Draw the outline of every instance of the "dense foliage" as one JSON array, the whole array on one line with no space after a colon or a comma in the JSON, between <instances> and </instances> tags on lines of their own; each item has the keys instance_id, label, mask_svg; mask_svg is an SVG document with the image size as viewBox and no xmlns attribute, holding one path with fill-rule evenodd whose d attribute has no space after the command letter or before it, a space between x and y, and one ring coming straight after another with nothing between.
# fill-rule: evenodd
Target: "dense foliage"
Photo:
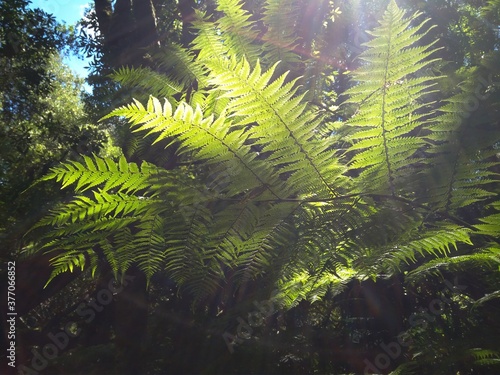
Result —
<instances>
[{"instance_id":1,"label":"dense foliage","mask_svg":"<svg viewBox=\"0 0 500 375\"><path fill-rule=\"evenodd\" d=\"M500 357L498 316L500 271L499 214L498 37L487 27L455 36L480 18L499 23L498 2L490 1L474 12L470 5L458 7L455 26L437 25L430 12L439 2L418 5L421 10L403 10L393 0L383 6L370 2L379 22L368 30L361 45L333 42L329 37L346 26L342 16L357 9L353 1L339 7L324 1L313 10L315 30L305 29L304 13L312 12L305 1L269 0L257 5L231 0L220 0L189 12L189 22L166 34L164 30L138 49L152 47L153 53L138 57L109 51L120 48L110 16L103 34L102 64L116 68L113 76L123 92L134 89L134 101L116 108L101 120L114 119L124 152L120 157L89 155L53 167L43 179L75 192L72 198L58 204L26 234L24 252L51 254L52 274L46 281L50 285L67 272L84 271L82 281L95 277L97 293L113 278L127 285L127 277L136 277L132 285L112 297L115 302L87 322L91 334L70 344L74 358L99 358L101 373L390 373L477 374L498 372ZM85 325L82 315L72 307L44 330L57 329L69 321ZM53 360L51 370L89 372L88 364L76 369L69 355ZM451 51L444 39L464 43L463 36L472 45ZM140 9L133 9L134 21L138 25ZM355 27L372 24L366 16ZM106 52L121 61L105 60ZM171 40L154 43L169 34Z\"/></svg>"},{"instance_id":2,"label":"dense foliage","mask_svg":"<svg viewBox=\"0 0 500 375\"><path fill-rule=\"evenodd\" d=\"M83 79L76 78L67 67L63 66L58 52L70 47L73 38L71 29L58 24L52 16L38 9L29 9L27 1L4 1L0 5L0 163L0 238L5 239L6 251L14 251L20 236L39 218L45 204L56 196L49 188L38 188L25 192L33 182L47 173L49 169L60 162L82 154L91 154L102 146L104 135L99 133L96 127L87 123L80 96L83 90Z\"/></svg>"}]
</instances>

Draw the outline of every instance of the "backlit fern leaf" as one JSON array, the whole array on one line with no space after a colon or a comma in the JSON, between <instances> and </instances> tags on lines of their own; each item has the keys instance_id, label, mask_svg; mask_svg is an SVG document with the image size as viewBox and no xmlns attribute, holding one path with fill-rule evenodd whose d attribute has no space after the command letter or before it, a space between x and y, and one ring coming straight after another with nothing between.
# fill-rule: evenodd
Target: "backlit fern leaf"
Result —
<instances>
[{"instance_id":1,"label":"backlit fern leaf","mask_svg":"<svg viewBox=\"0 0 500 375\"><path fill-rule=\"evenodd\" d=\"M280 288L281 292L277 294L275 298L282 308L287 309L297 306L297 304L303 300L314 302L323 297L326 293L330 293L330 295L336 295L340 293L345 289L347 280L342 280L333 274L327 273L323 274L319 279L311 278L309 274L305 272L300 273L296 273L287 279L280 280Z\"/></svg>"},{"instance_id":2,"label":"backlit fern leaf","mask_svg":"<svg viewBox=\"0 0 500 375\"><path fill-rule=\"evenodd\" d=\"M474 225L476 229L477 228L480 233L485 235L490 236L495 239L498 239L500 232L500 201L493 202L491 205L495 210L497 212L487 216L479 219L482 223Z\"/></svg>"},{"instance_id":3,"label":"backlit fern leaf","mask_svg":"<svg viewBox=\"0 0 500 375\"><path fill-rule=\"evenodd\" d=\"M293 86L295 81L285 83L286 73L271 82L276 65L262 73L258 61L253 71L245 58L239 61L235 59L231 61L215 62L211 65L214 73L211 82L219 87L230 100L228 107L230 112L236 116L235 125L259 124L250 128L250 138L255 140L254 145L271 154L267 159L277 173L288 175L288 186L293 186L299 193L313 193L324 197L338 195L333 186L342 184L340 176L342 169L338 163L334 152L330 148L330 143L325 140L313 142L315 131L319 126L321 119L309 109L303 101L303 95L294 96L297 88Z\"/></svg>"},{"instance_id":4,"label":"backlit fern leaf","mask_svg":"<svg viewBox=\"0 0 500 375\"><path fill-rule=\"evenodd\" d=\"M254 43L257 37L258 33L251 20L251 14L242 8L243 2L236 0L223 0L218 2L218 6L217 10L223 12L223 16L217 20L216 24L219 31L224 37L224 43L227 48L232 53L239 56L244 56L254 64L259 56L259 46Z\"/></svg>"},{"instance_id":5,"label":"backlit fern leaf","mask_svg":"<svg viewBox=\"0 0 500 375\"><path fill-rule=\"evenodd\" d=\"M193 294L198 301L214 293L220 286L222 275L222 271L212 251L210 251L210 233L213 220L212 214L202 201L189 206L183 207L179 213L183 216L171 221L164 233L166 240L167 247L165 251L165 269L178 284L180 288Z\"/></svg>"},{"instance_id":6,"label":"backlit fern leaf","mask_svg":"<svg viewBox=\"0 0 500 375\"><path fill-rule=\"evenodd\" d=\"M345 126L323 124L326 120L298 93L297 80L289 80L289 73L278 73L278 63L272 58L297 42L291 29L296 12L289 3L282 15L291 15L280 35L278 1L269 1L263 20L269 27L261 57L257 54L259 43L249 13L235 0L219 1L220 20L199 13L194 25L199 30L191 51L178 48L179 55L165 58L163 68L171 77L162 88L162 77L144 70L121 70L122 82L139 83L140 76L153 92L170 97L163 102L151 96L145 106L139 100L115 110L109 115L125 118L147 143L152 140L160 150L175 151L177 164L168 171L149 163L138 164L95 157L84 157L82 162L69 162L52 170L48 177L66 186L75 185L78 196L54 210L36 226L37 230L53 228L40 242L41 249L62 251L54 256L58 273L86 263L97 256L106 258L115 273L123 273L134 264L150 278L163 270L181 290L190 292L199 303L223 289L233 291L251 279L267 274L282 287L284 304L289 307L304 299L314 301L327 293L343 289L343 282L354 275L363 278L410 269L415 262L446 259L454 247L470 245L471 230L450 222L458 221L441 211L465 206L468 202L455 197L473 192L474 203L483 197L480 190L491 191L491 174L485 156L490 156L491 148L482 149L483 154L477 160L468 156L468 172L476 162L478 174L455 178L450 186L436 188L410 183L432 174L437 164L449 165L444 148L454 148L445 135L456 129L432 111L427 96L435 79L422 72L431 64L432 44L420 46L425 23L416 24L417 14L407 19L392 1L361 58L364 64L353 76L358 84L349 90L349 104L359 108ZM485 216L477 234L496 233L496 228L482 226L495 224L496 216ZM341 140L350 142L347 150L337 152ZM288 64L294 58L291 53L284 53ZM178 82L183 92L178 94L173 82ZM422 190L438 198L421 197ZM185 65L189 71L173 73Z\"/></svg>"},{"instance_id":7,"label":"backlit fern leaf","mask_svg":"<svg viewBox=\"0 0 500 375\"><path fill-rule=\"evenodd\" d=\"M194 49L199 51L195 60L206 67L206 62L216 59L218 60L222 60L226 59L230 49L224 44L223 40L217 30L217 25L208 21L208 17L203 13L197 11L195 21L193 21L193 26L198 30L197 35L193 42Z\"/></svg>"},{"instance_id":8,"label":"backlit fern leaf","mask_svg":"<svg viewBox=\"0 0 500 375\"><path fill-rule=\"evenodd\" d=\"M94 197L78 196L71 202L53 210L47 217L39 222L36 227L45 226L54 226L58 228L66 227L71 229L71 224L84 222L88 221L99 225L98 219L105 218L117 218L129 215L133 215L146 214L152 201L141 197L131 196L123 194L110 194L103 191L93 191Z\"/></svg>"},{"instance_id":9,"label":"backlit fern leaf","mask_svg":"<svg viewBox=\"0 0 500 375\"><path fill-rule=\"evenodd\" d=\"M253 279L261 275L274 261L276 249L282 248L290 243L286 239L292 238L292 233L288 232L288 237L283 233L289 219L296 211L300 206L296 203L292 202L287 204L280 204L268 205L260 209L260 213L252 226L246 238L242 239L239 247L235 265L236 271L232 277L235 282L243 282L249 279Z\"/></svg>"},{"instance_id":10,"label":"backlit fern leaf","mask_svg":"<svg viewBox=\"0 0 500 375\"><path fill-rule=\"evenodd\" d=\"M375 38L365 44L369 48L358 56L365 63L353 75L356 85L346 92L350 97L346 103L354 103L360 107L346 125L352 128L347 138L353 143L346 153L351 154L349 164L351 169L358 171L363 191L376 192L389 192L399 194L405 191L405 178L417 171L408 169L408 164L415 165L424 161L416 153L427 144L426 140L417 134L425 120L431 113L422 97L429 92L436 77L415 74L433 62L429 57L434 51L431 44L422 46L416 45L425 33L420 33L427 21L413 26L413 22L421 14L417 13L408 19L404 18L404 12L398 8L395 2L391 1L378 28L369 33Z\"/></svg>"},{"instance_id":11,"label":"backlit fern leaf","mask_svg":"<svg viewBox=\"0 0 500 375\"><path fill-rule=\"evenodd\" d=\"M85 267L86 263L86 253L76 250L67 250L63 257L59 257L53 260L51 263L54 268L46 284L47 285L57 276L62 273L67 272L73 272L74 268L79 268L83 271Z\"/></svg>"},{"instance_id":12,"label":"backlit fern leaf","mask_svg":"<svg viewBox=\"0 0 500 375\"><path fill-rule=\"evenodd\" d=\"M152 176L157 176L159 169L155 166L146 162L139 167L134 163L128 163L123 155L117 162L108 158L102 158L95 156L93 158L83 155L84 163L74 161L63 163L59 166L51 169L50 173L45 176L42 180L47 180L54 179L62 184L62 189L76 183L75 192L82 192L99 186L105 191L113 190L118 192L129 193L135 193L140 190L146 190L150 185L150 180Z\"/></svg>"},{"instance_id":13,"label":"backlit fern leaf","mask_svg":"<svg viewBox=\"0 0 500 375\"><path fill-rule=\"evenodd\" d=\"M416 236L416 238L410 238L384 254L381 260L384 265L392 263L394 269L400 268L403 262L407 264L411 262L416 263L418 257L425 257L429 255L436 257L445 256L449 255L453 248L456 249L459 243L465 243L471 245L469 230L453 225L448 225L443 228L439 228L435 230L428 230Z\"/></svg>"},{"instance_id":14,"label":"backlit fern leaf","mask_svg":"<svg viewBox=\"0 0 500 375\"><path fill-rule=\"evenodd\" d=\"M212 115L205 119L200 108L194 109L182 102L174 112L171 104L166 100L163 106L156 98L151 98L148 103L147 108L138 102L120 108L112 112L109 116L123 116L129 119L130 123L140 131L148 131L148 134L157 134L157 140L163 139L167 137L176 137L180 143L179 153L188 153L196 160L204 161L207 165L214 166L214 177L223 175L231 178L232 183L229 187L228 194L232 196L259 187L266 187L275 197L279 196L272 190L279 188L284 189L284 184L268 169L263 161L256 158L256 154L245 142L249 135L245 130L232 128L230 121L223 115L216 119ZM224 180L220 180L218 184L219 188L223 189Z\"/></svg>"}]
</instances>

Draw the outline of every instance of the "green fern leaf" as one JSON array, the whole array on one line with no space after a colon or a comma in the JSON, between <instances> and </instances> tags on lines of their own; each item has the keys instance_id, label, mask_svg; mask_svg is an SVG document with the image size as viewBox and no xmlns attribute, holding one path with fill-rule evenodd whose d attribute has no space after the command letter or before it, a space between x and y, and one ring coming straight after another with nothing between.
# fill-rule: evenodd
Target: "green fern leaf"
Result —
<instances>
[{"instance_id":1,"label":"green fern leaf","mask_svg":"<svg viewBox=\"0 0 500 375\"><path fill-rule=\"evenodd\" d=\"M350 170L359 170L360 186L364 192L385 192L389 191L393 194L402 194L405 190L405 182L408 175L416 173L407 170L409 158L413 158L416 166L420 160L416 156L418 151L425 147L427 143L425 137L413 135L422 127L422 118L430 116L429 102L421 102L416 98L422 98L424 93L430 93L432 85L437 77L425 76L416 77L416 73L432 64L434 60L428 58L435 50L431 45L415 46L425 33L420 33L427 21L409 27L420 14L405 18L404 12L398 8L395 2L391 1L378 28L369 33L375 37L365 45L369 48L358 56L365 64L352 75L357 84L346 92L350 97L346 103L352 103L359 106L357 112L346 124L353 129L349 133L348 139L353 145L346 151L352 155L350 162Z\"/></svg>"}]
</instances>

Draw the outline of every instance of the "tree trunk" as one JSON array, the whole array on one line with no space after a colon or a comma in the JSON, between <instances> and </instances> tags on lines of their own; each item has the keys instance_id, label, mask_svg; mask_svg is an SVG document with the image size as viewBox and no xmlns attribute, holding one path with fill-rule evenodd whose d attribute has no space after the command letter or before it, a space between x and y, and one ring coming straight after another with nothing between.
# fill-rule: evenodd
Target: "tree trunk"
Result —
<instances>
[{"instance_id":1,"label":"tree trunk","mask_svg":"<svg viewBox=\"0 0 500 375\"><path fill-rule=\"evenodd\" d=\"M109 33L111 25L111 19L113 11L112 8L112 0L95 0L95 7L96 15L99 26L100 31L103 36L105 40L106 46L109 42Z\"/></svg>"},{"instance_id":2,"label":"tree trunk","mask_svg":"<svg viewBox=\"0 0 500 375\"><path fill-rule=\"evenodd\" d=\"M183 23L181 37L181 44L186 47L193 41L195 36L190 30L191 24L195 17L195 13L194 11L196 4L194 0L180 0L178 4L178 9Z\"/></svg>"},{"instance_id":3,"label":"tree trunk","mask_svg":"<svg viewBox=\"0 0 500 375\"><path fill-rule=\"evenodd\" d=\"M144 49L159 43L159 38L157 30L156 16L154 6L151 0L133 0L133 13L135 20L135 33L136 49Z\"/></svg>"},{"instance_id":4,"label":"tree trunk","mask_svg":"<svg viewBox=\"0 0 500 375\"><path fill-rule=\"evenodd\" d=\"M104 52L106 57L106 61L112 69L116 69L122 66L140 66L145 64L144 57L147 48L159 43L156 20L155 9L151 0L116 0L113 8L111 0L95 0L95 6L99 29L104 39Z\"/></svg>"}]
</instances>

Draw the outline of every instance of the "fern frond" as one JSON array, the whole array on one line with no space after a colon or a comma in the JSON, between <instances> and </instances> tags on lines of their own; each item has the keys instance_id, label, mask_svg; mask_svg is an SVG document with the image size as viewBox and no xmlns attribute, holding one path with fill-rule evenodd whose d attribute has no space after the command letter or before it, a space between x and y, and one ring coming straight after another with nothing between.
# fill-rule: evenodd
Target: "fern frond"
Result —
<instances>
[{"instance_id":1,"label":"fern frond","mask_svg":"<svg viewBox=\"0 0 500 375\"><path fill-rule=\"evenodd\" d=\"M431 260L420 266L408 273L407 277L407 281L413 283L423 279L428 275L441 276L443 271L458 272L477 270L486 268L493 269L497 268L500 261L498 248L495 252L493 249L487 249L479 252L467 255L461 255L453 257L439 258Z\"/></svg>"},{"instance_id":2,"label":"fern frond","mask_svg":"<svg viewBox=\"0 0 500 375\"><path fill-rule=\"evenodd\" d=\"M478 229L479 233L487 236L491 236L493 238L498 239L500 234L500 201L497 201L493 203L492 202L491 207L495 209L496 213L487 216L482 218L480 218L481 224L476 224L474 227Z\"/></svg>"},{"instance_id":3,"label":"fern frond","mask_svg":"<svg viewBox=\"0 0 500 375\"><path fill-rule=\"evenodd\" d=\"M352 263L361 275L395 274L409 268L415 263L423 261L429 262L430 259L446 257L461 244L471 245L470 234L471 230L457 225L443 223L436 228L422 228L410 222L409 226L393 231L394 235L387 233L382 237L380 243L370 243L372 239L377 239L369 232L359 240L343 243L343 247L347 247L352 253L353 259Z\"/></svg>"},{"instance_id":4,"label":"fern frond","mask_svg":"<svg viewBox=\"0 0 500 375\"><path fill-rule=\"evenodd\" d=\"M228 98L222 98L219 90L214 89L206 93L198 91L193 95L189 104L194 108L199 106L202 110L205 116L206 117L211 116L218 117L224 114L226 111L229 100Z\"/></svg>"},{"instance_id":5,"label":"fern frond","mask_svg":"<svg viewBox=\"0 0 500 375\"><path fill-rule=\"evenodd\" d=\"M449 258L453 248L470 246L471 229L442 220L442 210L459 209L490 196L495 182L492 172L490 144L463 154L456 152L458 128L452 123L451 111L445 107L440 118L432 111L429 96L436 78L424 72L433 62L434 44L421 45L426 21L417 23L418 13L406 19L393 0L366 51L361 54L362 66L355 74L356 85L349 90L349 104L359 108L345 126L322 124L325 120L315 111L288 72L278 74L279 64L271 59L280 54L288 63L298 57L292 52L297 41L293 28L298 12L290 1L267 0L264 18L254 22L239 0L220 0L217 8L222 17L212 22L200 12L194 24L199 31L191 52L172 45L174 56L165 56L159 67L172 76L168 81L146 69L124 69L116 73L123 84L137 84L168 98L163 103L152 95L145 106L137 100L106 115L125 118L144 139L144 143L177 152L175 169L167 171L150 163L128 163L123 156L117 161L107 158L89 157L54 168L45 179L56 179L63 187L76 186L77 197L52 211L35 228L54 228L39 241L41 250L61 250L55 257L56 273L95 264L95 257L106 257L115 273L124 272L133 265L144 272L149 282L154 273L165 272L182 290L191 293L198 303L219 290L241 286L249 279L269 275L271 281L280 280L283 304L288 308L305 299L313 302L327 294L341 291L347 278L364 278L411 269L416 262L428 262L409 275L409 279L474 260L484 262L483 252L466 258ZM435 172L438 165L454 165L450 182L428 187L414 182ZM486 215L476 234L498 236L497 215ZM263 47L258 44L256 26L261 21L267 25ZM341 140L351 143L342 155L336 150ZM256 56L264 50L262 62ZM422 197L423 190L433 197ZM283 12L277 4L285 4Z\"/></svg>"},{"instance_id":6,"label":"fern frond","mask_svg":"<svg viewBox=\"0 0 500 375\"><path fill-rule=\"evenodd\" d=\"M424 257L427 255L439 256L448 255L451 251L452 247L457 249L457 243L465 243L471 245L470 236L470 230L454 225L449 225L435 230L427 230L416 238L400 245L396 245L392 252L390 252L386 255L392 260L388 261L393 263L395 267L399 267L400 263L404 262L408 265L410 261L414 263L417 261L417 255Z\"/></svg>"},{"instance_id":7,"label":"fern frond","mask_svg":"<svg viewBox=\"0 0 500 375\"><path fill-rule=\"evenodd\" d=\"M74 268L79 268L83 271L85 267L86 263L86 257L89 253L76 250L67 250L64 255L65 256L55 258L51 262L51 264L54 268L50 275L49 279L45 285L45 287L57 276L62 273L67 272L73 272Z\"/></svg>"},{"instance_id":8,"label":"fern frond","mask_svg":"<svg viewBox=\"0 0 500 375\"><path fill-rule=\"evenodd\" d=\"M481 8L481 12L483 16L489 18L489 17L494 18L500 16L500 1L498 0L486 0L486 5Z\"/></svg>"},{"instance_id":9,"label":"fern frond","mask_svg":"<svg viewBox=\"0 0 500 375\"><path fill-rule=\"evenodd\" d=\"M247 238L243 238L238 247L237 258L234 265L237 269L232 278L235 282L244 282L249 279L255 279L271 266L275 257L276 250L285 247L290 244L288 239L293 238L293 234L285 229L289 220L300 207L297 203L284 203L280 204L274 204L260 208L258 217L248 234Z\"/></svg>"},{"instance_id":10,"label":"fern frond","mask_svg":"<svg viewBox=\"0 0 500 375\"><path fill-rule=\"evenodd\" d=\"M215 120L212 116L205 118L200 108L194 109L182 102L174 112L171 105L167 100L163 106L156 98L151 98L146 108L138 102L120 108L112 112L109 116L123 116L129 119L130 123L140 131L148 130L150 134L158 134L157 141L169 137L177 137L180 143L179 154L189 152L194 159L202 161L214 168L213 172L214 176L230 178L234 183L228 186L228 195L233 196L260 187L266 187L274 197L279 197L277 191L287 191L283 182L266 167L265 162L256 158L256 154L246 142L249 136L248 132L232 127L230 121L223 115ZM223 184L225 179L219 179L218 186L224 192Z\"/></svg>"},{"instance_id":11,"label":"fern frond","mask_svg":"<svg viewBox=\"0 0 500 375\"><path fill-rule=\"evenodd\" d=\"M230 98L229 111L238 116L234 124L240 126L256 123L249 131L250 138L255 140L254 144L260 147L264 153L272 153L267 159L278 174L289 174L287 185L293 186L301 193L313 193L324 197L338 195L333 186L341 184L340 174L342 170L334 153L330 148L330 143L326 141L314 141L314 133L321 121L302 101L303 95L294 96L297 89L294 85L295 81L285 83L286 74L271 82L276 65L262 73L260 63L252 70L248 62L244 58L239 61L233 58L231 62L224 61L220 64L212 64L214 75L210 81L224 91L224 97Z\"/></svg>"},{"instance_id":12,"label":"fern frond","mask_svg":"<svg viewBox=\"0 0 500 375\"><path fill-rule=\"evenodd\" d=\"M164 256L167 246L165 237L163 236L165 224L163 218L159 215L152 215L142 220L137 226L138 231L135 234L130 246L132 250L128 255L130 257L136 262L139 269L145 273L148 285L152 276L163 269L164 265Z\"/></svg>"},{"instance_id":13,"label":"fern frond","mask_svg":"<svg viewBox=\"0 0 500 375\"><path fill-rule=\"evenodd\" d=\"M115 218L130 215L146 214L153 202L159 203L159 200L146 199L142 197L131 196L122 193L114 194L110 194L103 191L93 191L93 198L82 196L78 196L71 202L53 210L50 214L38 223L35 228L43 226L54 226L59 229L67 225L69 229L73 223L91 221L98 225L97 220L104 217L109 218Z\"/></svg>"},{"instance_id":14,"label":"fern frond","mask_svg":"<svg viewBox=\"0 0 500 375\"><path fill-rule=\"evenodd\" d=\"M190 293L198 300L214 293L220 286L222 278L222 271L213 253L209 250L211 242L210 237L214 220L212 212L208 209L207 196L200 194L189 199L180 206L178 211L172 213L166 222L163 234L165 238L164 268L181 289Z\"/></svg>"},{"instance_id":15,"label":"fern frond","mask_svg":"<svg viewBox=\"0 0 500 375\"><path fill-rule=\"evenodd\" d=\"M208 296L213 295L221 287L223 280L223 273L219 263L212 257L213 253L206 253L204 247L201 246L196 248L183 246L177 249L175 245L168 248L166 255L166 270L178 284L182 291L186 291L192 295L196 301L200 301ZM181 249L186 249L189 251L181 251Z\"/></svg>"},{"instance_id":16,"label":"fern frond","mask_svg":"<svg viewBox=\"0 0 500 375\"><path fill-rule=\"evenodd\" d=\"M162 48L162 54L158 53L154 55L155 60L158 64L159 68L169 77L180 84L185 88L192 87L196 82L199 88L202 88L206 86L206 72L202 65L201 65L196 61L196 57L193 52L182 47L174 43L172 43Z\"/></svg>"},{"instance_id":17,"label":"fern frond","mask_svg":"<svg viewBox=\"0 0 500 375\"><path fill-rule=\"evenodd\" d=\"M322 297L327 293L334 296L345 290L348 280L349 279L343 280L332 274L328 273L323 274L319 280L310 277L310 275L307 272L297 273L288 279L281 280L279 288L280 292L275 297L277 301L284 309L291 309L303 300L314 302Z\"/></svg>"},{"instance_id":18,"label":"fern frond","mask_svg":"<svg viewBox=\"0 0 500 375\"><path fill-rule=\"evenodd\" d=\"M205 13L196 11L196 17L192 24L198 30L197 35L193 42L193 49L199 52L195 60L206 68L207 63L209 63L213 60L221 61L226 59L230 51L228 47L224 44L223 39L218 31L217 24L209 21Z\"/></svg>"},{"instance_id":19,"label":"fern frond","mask_svg":"<svg viewBox=\"0 0 500 375\"><path fill-rule=\"evenodd\" d=\"M287 66L300 62L300 56L294 52L298 44L298 40L296 33L300 12L300 8L294 0L267 0L264 5L264 11L263 22L267 30L263 37L263 43L262 47L263 55L263 62L272 61L270 62L281 61L283 66Z\"/></svg>"},{"instance_id":20,"label":"fern frond","mask_svg":"<svg viewBox=\"0 0 500 375\"><path fill-rule=\"evenodd\" d=\"M372 192L388 192L400 194L406 190L404 182L409 175L417 173L408 169L409 164L417 165L423 161L416 153L428 143L423 137L417 135L425 119L431 115L428 102L416 100L430 91L437 77L416 74L436 61L428 58L435 52L433 43L422 46L416 45L425 33L420 33L427 21L409 27L420 14L417 13L408 18L404 18L404 12L398 8L395 2L391 1L379 26L371 33L375 38L365 44L369 48L361 53L359 57L364 63L353 75L356 85L346 92L350 97L347 102L360 106L354 116L346 124L352 129L347 138L353 145L346 151L350 156L350 170L358 170L362 190Z\"/></svg>"},{"instance_id":21,"label":"fern frond","mask_svg":"<svg viewBox=\"0 0 500 375\"><path fill-rule=\"evenodd\" d=\"M474 363L481 366L489 366L491 365L500 366L500 352L496 351L478 348L470 349L470 353L474 359Z\"/></svg>"},{"instance_id":22,"label":"fern frond","mask_svg":"<svg viewBox=\"0 0 500 375\"><path fill-rule=\"evenodd\" d=\"M73 161L63 163L59 166L53 168L42 180L49 180L53 179L62 184L62 188L66 188L72 184L76 184L75 191L82 192L100 186L104 192L111 191L126 193L135 193L141 190L146 190L150 185L150 180L154 175L155 179L160 177L160 169L153 165L146 162L142 163L141 167L138 167L136 163L128 163L123 155L119 158L118 163L109 158L91 157L83 155L84 163Z\"/></svg>"},{"instance_id":23,"label":"fern frond","mask_svg":"<svg viewBox=\"0 0 500 375\"><path fill-rule=\"evenodd\" d=\"M139 87L148 91L149 94L161 97L165 97L171 99L176 94L182 92L182 86L171 80L164 75L156 72L148 68L136 68L122 67L113 73L110 77L123 86L135 88Z\"/></svg>"},{"instance_id":24,"label":"fern frond","mask_svg":"<svg viewBox=\"0 0 500 375\"><path fill-rule=\"evenodd\" d=\"M259 46L255 42L258 32L255 26L251 20L251 14L242 8L244 3L239 0L219 0L217 10L223 12L223 16L217 20L216 24L219 31L224 37L224 44L232 54L239 56L245 56L246 59L253 64L257 61L259 54Z\"/></svg>"}]
</instances>

